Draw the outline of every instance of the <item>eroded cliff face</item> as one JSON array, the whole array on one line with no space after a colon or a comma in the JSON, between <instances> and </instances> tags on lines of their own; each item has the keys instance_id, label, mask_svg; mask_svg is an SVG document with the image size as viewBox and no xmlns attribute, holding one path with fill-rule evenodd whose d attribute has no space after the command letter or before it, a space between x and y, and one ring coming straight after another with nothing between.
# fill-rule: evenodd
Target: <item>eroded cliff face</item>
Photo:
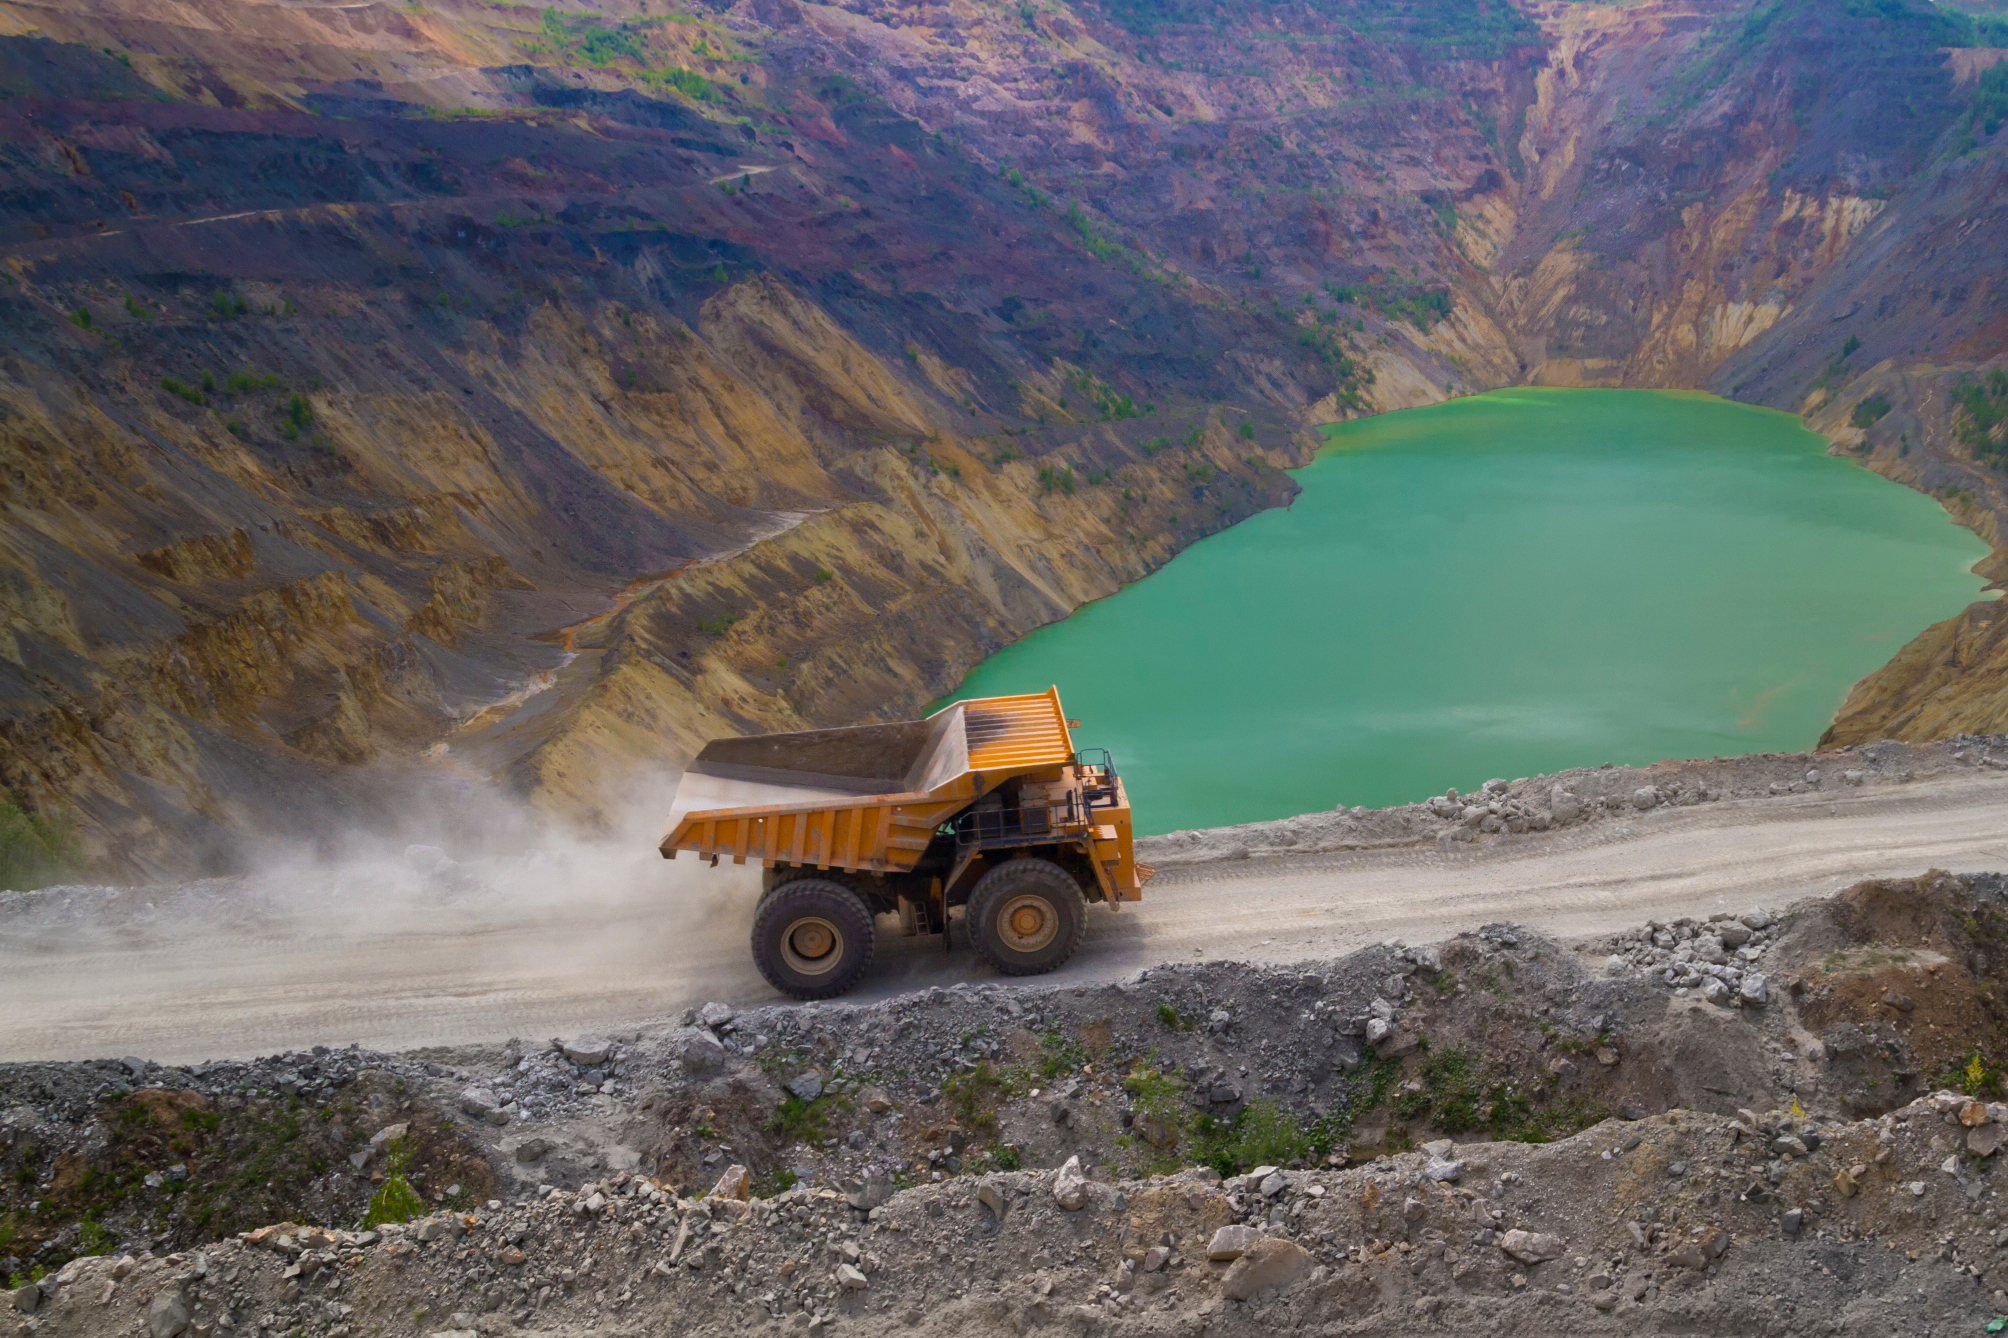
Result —
<instances>
[{"instance_id":1,"label":"eroded cliff face","mask_svg":"<svg viewBox=\"0 0 2008 1338\"><path fill-rule=\"evenodd\" d=\"M327 118L145 102L99 105L14 101L13 146L57 145L53 168L13 161L46 195L15 211L4 301L15 339L0 363L8 793L26 807L71 817L91 859L123 873L236 859L245 832L312 841L351 826L391 828L422 777L514 781L542 806L591 817L637 768L671 767L713 734L784 724L831 724L925 705L990 650L1153 568L1191 540L1292 494L1282 468L1308 459L1294 357L1274 330L1120 271L1078 284L1066 272L1101 268L1074 236L1028 225L1007 187L868 104L824 167L891 206L888 225L796 158L785 187L710 180L745 137L677 102L644 104L667 129L573 112L488 122L389 118L374 139L346 138ZM960 290L1019 273L1050 288L1067 333L1029 339ZM1097 325L1155 352L1140 370L1078 332ZM1268 398L1249 397L1228 351L1271 368ZM624 136L633 187L600 179L608 142ZM120 227L71 220L116 200ZM286 204L334 181L346 200Z\"/></svg>"},{"instance_id":2,"label":"eroded cliff face","mask_svg":"<svg viewBox=\"0 0 2008 1338\"><path fill-rule=\"evenodd\" d=\"M236 859L247 831L311 840L343 825L394 825L412 777L508 786L572 817L607 813L636 771L673 765L717 733L841 723L922 709L987 652L1155 568L1195 538L1289 497L1311 424L1511 383L1701 386L1795 410L1882 473L1939 494L1992 541L2005 499L1950 405L1953 389L2004 346L2002 147L1968 111L1985 64L1926 9L1656 0L1621 6L1450 0L1217 10L1208 4L740 0L722 9L634 1L548 11L465 0L411 7L64 1L0 9L0 260L9 344L0 357L0 675L6 683L0 782L21 806L72 819L91 859L120 872ZM1859 689L1836 729L1933 731L1967 719L1994 622L1978 612ZM1892 407L1865 430L1850 425L1875 393Z\"/></svg>"}]
</instances>

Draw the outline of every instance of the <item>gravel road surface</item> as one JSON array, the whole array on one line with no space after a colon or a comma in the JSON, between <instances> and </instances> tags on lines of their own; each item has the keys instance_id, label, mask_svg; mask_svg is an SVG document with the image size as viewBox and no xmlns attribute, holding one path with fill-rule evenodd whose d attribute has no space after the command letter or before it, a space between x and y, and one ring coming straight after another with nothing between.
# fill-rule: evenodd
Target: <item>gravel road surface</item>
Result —
<instances>
[{"instance_id":1,"label":"gravel road surface","mask_svg":"<svg viewBox=\"0 0 2008 1338\"><path fill-rule=\"evenodd\" d=\"M0 907L0 1059L142 1056L166 1062L255 1055L321 1043L399 1049L622 1027L716 998L743 1004L773 998L750 964L744 941L757 884L751 871L662 862L651 851L587 849L554 858L455 865L419 873L404 858L340 871L272 874L151 889L73 888L10 896ZM1096 907L1082 951L1054 981L1113 979L1155 962L1229 959L1276 963L1328 957L1392 935L1419 942L1507 918L1569 937L1629 926L1645 918L1773 906L1873 876L2008 869L2008 777L1973 775L1852 791L1727 801L1468 845L1234 860L1169 868L1120 915ZM937 937L906 941L884 932L863 1000L987 973L959 941L950 955Z\"/></svg>"}]
</instances>

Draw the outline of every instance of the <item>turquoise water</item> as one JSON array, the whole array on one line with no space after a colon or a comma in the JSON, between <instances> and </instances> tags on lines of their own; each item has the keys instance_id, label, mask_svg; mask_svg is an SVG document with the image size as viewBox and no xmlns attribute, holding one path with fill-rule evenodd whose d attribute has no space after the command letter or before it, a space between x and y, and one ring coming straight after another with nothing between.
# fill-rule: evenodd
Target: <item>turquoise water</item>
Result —
<instances>
[{"instance_id":1,"label":"turquoise water","mask_svg":"<svg viewBox=\"0 0 2008 1338\"><path fill-rule=\"evenodd\" d=\"M977 666L956 697L1060 689L1081 745L1112 749L1145 832L1281 817L1342 804L1379 806L1566 767L1811 747L1850 686L1919 631L1977 598L1983 582L1967 570L1987 549L1928 498L1835 457L1794 417L1686 392L1515 389L1333 426L1291 509L1267 512L1195 545L1152 576L1031 635Z\"/></svg>"}]
</instances>

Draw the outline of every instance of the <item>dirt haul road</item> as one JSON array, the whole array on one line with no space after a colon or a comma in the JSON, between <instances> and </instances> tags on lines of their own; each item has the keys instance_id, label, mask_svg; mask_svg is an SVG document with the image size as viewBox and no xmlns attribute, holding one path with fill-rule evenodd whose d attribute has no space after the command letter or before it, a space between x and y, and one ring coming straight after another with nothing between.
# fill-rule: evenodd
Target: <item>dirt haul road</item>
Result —
<instances>
[{"instance_id":1,"label":"dirt haul road","mask_svg":"<svg viewBox=\"0 0 2008 1338\"><path fill-rule=\"evenodd\" d=\"M386 1050L622 1027L716 998L738 1003L773 998L751 966L744 943L757 885L753 871L669 863L624 847L490 865L462 864L415 872L407 858L330 874L276 874L163 889L70 889L10 897L0 904L0 1060L142 1056L172 1063L355 1042ZM1096 907L1079 956L1044 984L1116 978L1161 961L1224 959L1280 963L1328 957L1393 935L1417 943L1501 919L1572 937L1674 916L1779 905L1868 877L2008 869L2008 777L1974 774L1865 789L1674 807L1495 842L1199 863L1165 869L1141 903L1114 915ZM857 998L870 999L986 973L961 944L947 956L938 940L881 936L878 960Z\"/></svg>"}]
</instances>

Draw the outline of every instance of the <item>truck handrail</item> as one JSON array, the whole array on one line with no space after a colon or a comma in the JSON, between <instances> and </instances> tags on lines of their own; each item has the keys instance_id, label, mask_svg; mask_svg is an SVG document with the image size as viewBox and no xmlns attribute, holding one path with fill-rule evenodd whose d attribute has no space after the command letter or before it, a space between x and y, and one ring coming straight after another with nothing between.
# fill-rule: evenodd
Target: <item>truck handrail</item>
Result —
<instances>
[{"instance_id":1,"label":"truck handrail","mask_svg":"<svg viewBox=\"0 0 2008 1338\"><path fill-rule=\"evenodd\" d=\"M1058 802L1009 808L971 809L943 826L954 837L958 850L1050 842L1060 835L1079 831L1087 825L1085 806L1076 803L1073 794Z\"/></svg>"}]
</instances>

